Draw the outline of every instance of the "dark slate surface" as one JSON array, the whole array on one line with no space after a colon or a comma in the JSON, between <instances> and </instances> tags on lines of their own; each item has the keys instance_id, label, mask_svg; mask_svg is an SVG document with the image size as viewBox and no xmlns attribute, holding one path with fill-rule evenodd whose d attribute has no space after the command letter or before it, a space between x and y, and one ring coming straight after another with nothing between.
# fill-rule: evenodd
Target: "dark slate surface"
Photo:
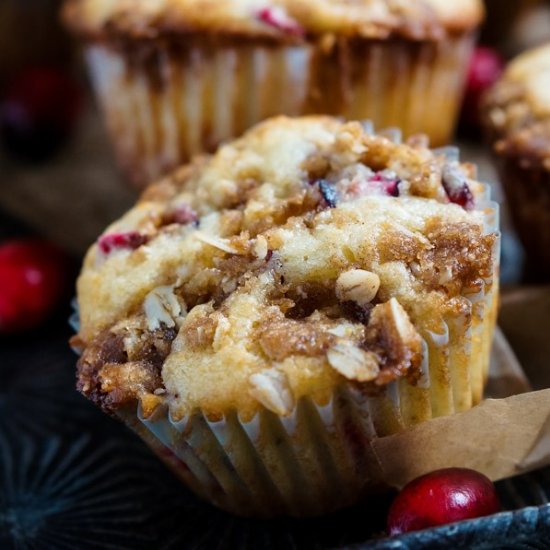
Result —
<instances>
[{"instance_id":1,"label":"dark slate surface","mask_svg":"<svg viewBox=\"0 0 550 550\"><path fill-rule=\"evenodd\" d=\"M384 519L389 501L363 505L330 517L313 520L285 520L262 522L234 518L199 501L175 480L139 440L123 426L100 412L74 391L74 355L66 345L71 332L66 322L71 310L68 304L45 328L25 336L0 339L0 550L130 549L270 549L285 548L308 549L349 548L357 549L430 549L434 548L521 549L550 548L550 507L542 506L550 497L550 468L498 484L498 489L506 509L513 511L486 518L416 533L394 539L383 539ZM0 239L25 231L0 213Z\"/></svg>"}]
</instances>

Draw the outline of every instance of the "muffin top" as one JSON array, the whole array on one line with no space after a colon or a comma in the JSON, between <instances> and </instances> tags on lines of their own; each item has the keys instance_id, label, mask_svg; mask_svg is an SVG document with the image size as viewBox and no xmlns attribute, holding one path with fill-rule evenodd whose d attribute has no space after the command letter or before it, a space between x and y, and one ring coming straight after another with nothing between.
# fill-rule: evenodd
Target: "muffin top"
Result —
<instances>
[{"instance_id":1,"label":"muffin top","mask_svg":"<svg viewBox=\"0 0 550 550\"><path fill-rule=\"evenodd\" d=\"M484 122L495 145L496 152L503 155L518 157L522 165L540 167L550 171L550 44L529 51L519 56L509 64L503 76L488 93L484 101Z\"/></svg>"},{"instance_id":2,"label":"muffin top","mask_svg":"<svg viewBox=\"0 0 550 550\"><path fill-rule=\"evenodd\" d=\"M374 134L368 126L327 117L279 118L260 124L213 155L200 158L147 189L135 207L106 230L89 251L77 286L82 328L72 343L83 350L78 367L79 389L108 411L140 401L146 417L160 404L166 404L175 419L200 408L213 420L234 409L247 419L262 405L281 415L290 414L298 398L307 395L325 404L334 388L346 381L373 390L404 376L414 384L421 374L423 334L444 332L442 321L471 315L471 304L464 295L478 292L493 273L495 235L484 226L488 206L483 185L473 180L473 168L429 148L421 135L403 143Z\"/></svg>"},{"instance_id":3,"label":"muffin top","mask_svg":"<svg viewBox=\"0 0 550 550\"><path fill-rule=\"evenodd\" d=\"M136 38L154 38L159 36L194 32L257 37L281 40L298 41L309 35L328 35L332 34L373 38L385 38L394 34L416 39L437 39L449 34L476 28L483 18L483 3L479 0L230 0L66 0L64 16L70 27L90 37L121 36Z\"/></svg>"}]
</instances>

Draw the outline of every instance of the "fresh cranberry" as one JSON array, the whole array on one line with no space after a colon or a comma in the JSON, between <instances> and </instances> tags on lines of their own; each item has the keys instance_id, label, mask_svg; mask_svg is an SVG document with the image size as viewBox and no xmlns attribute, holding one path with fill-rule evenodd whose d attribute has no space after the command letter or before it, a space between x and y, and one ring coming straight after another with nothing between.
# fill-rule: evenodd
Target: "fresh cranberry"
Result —
<instances>
[{"instance_id":1,"label":"fresh cranberry","mask_svg":"<svg viewBox=\"0 0 550 550\"><path fill-rule=\"evenodd\" d=\"M136 231L131 231L124 233L112 233L101 236L98 241L98 245L100 249L104 254L108 254L115 250L127 249L132 250L136 249L147 242L147 236Z\"/></svg>"},{"instance_id":2,"label":"fresh cranberry","mask_svg":"<svg viewBox=\"0 0 550 550\"><path fill-rule=\"evenodd\" d=\"M387 529L390 535L395 535L463 520L489 515L498 512L501 508L493 483L484 475L476 471L463 468L449 468L436 471L420 477L407 484L395 499L390 508L387 523Z\"/></svg>"},{"instance_id":3,"label":"fresh cranberry","mask_svg":"<svg viewBox=\"0 0 550 550\"><path fill-rule=\"evenodd\" d=\"M486 90L493 85L503 72L504 62L500 55L493 49L486 47L477 47L474 51L471 58L468 71L466 88L462 112L462 121L464 125L472 127L478 127L480 118L479 114L481 97Z\"/></svg>"},{"instance_id":4,"label":"fresh cranberry","mask_svg":"<svg viewBox=\"0 0 550 550\"><path fill-rule=\"evenodd\" d=\"M304 29L300 26L298 22L293 19L280 7L268 7L260 9L257 13L257 16L260 21L281 31L287 34L299 37L303 36L305 33Z\"/></svg>"},{"instance_id":5,"label":"fresh cranberry","mask_svg":"<svg viewBox=\"0 0 550 550\"><path fill-rule=\"evenodd\" d=\"M79 88L70 76L60 69L48 67L37 67L22 72L9 83L7 89L0 102L0 131L5 146L14 155L23 159L37 162L45 160L55 153L68 140L74 129L81 102L81 96Z\"/></svg>"},{"instance_id":6,"label":"fresh cranberry","mask_svg":"<svg viewBox=\"0 0 550 550\"><path fill-rule=\"evenodd\" d=\"M37 327L53 312L66 292L69 278L69 263L65 255L57 248L50 243L35 239L21 239L4 242L0 247L0 333L12 333Z\"/></svg>"}]
</instances>

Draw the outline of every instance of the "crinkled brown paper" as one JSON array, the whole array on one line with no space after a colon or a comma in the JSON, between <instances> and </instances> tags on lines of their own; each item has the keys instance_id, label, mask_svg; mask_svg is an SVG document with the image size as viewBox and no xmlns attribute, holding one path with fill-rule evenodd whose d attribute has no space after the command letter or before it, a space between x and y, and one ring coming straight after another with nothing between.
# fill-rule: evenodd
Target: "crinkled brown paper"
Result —
<instances>
[{"instance_id":1,"label":"crinkled brown paper","mask_svg":"<svg viewBox=\"0 0 550 550\"><path fill-rule=\"evenodd\" d=\"M536 374L537 381L536 388L547 388L533 391L513 352L501 332L497 331L493 349L490 380L486 392L487 399L469 411L429 421L402 433L378 439L372 442L372 450L380 466L380 479L393 486L400 487L415 477L436 469L455 466L471 468L482 472L492 479L496 480L520 474L550 464L550 361L543 373L539 368ZM537 302L537 308L542 310L538 325L541 339L550 341L550 318L544 304L550 306L550 291L545 291L544 298L528 296ZM528 310L533 324L533 308L526 307L526 300L516 296L510 303L515 300ZM523 322L508 308L509 322L519 324ZM537 358L545 351L539 347ZM506 314L506 298L503 310Z\"/></svg>"}]
</instances>

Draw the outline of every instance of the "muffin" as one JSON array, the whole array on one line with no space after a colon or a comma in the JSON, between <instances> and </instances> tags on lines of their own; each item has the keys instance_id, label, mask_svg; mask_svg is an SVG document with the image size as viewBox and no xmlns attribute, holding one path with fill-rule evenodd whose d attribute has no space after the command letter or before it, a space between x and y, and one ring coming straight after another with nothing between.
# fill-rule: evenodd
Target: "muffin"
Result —
<instances>
[{"instance_id":1,"label":"muffin","mask_svg":"<svg viewBox=\"0 0 550 550\"><path fill-rule=\"evenodd\" d=\"M88 253L77 285L82 328L72 343L83 351L78 364L78 390L137 431L197 494L220 507L243 516L316 515L347 506L380 490L380 465L369 442L437 417L467 410L482 399L496 312L498 245L496 206L488 200L487 188L474 180L474 166L458 163L456 149L430 150L422 135L401 144L397 131L386 137L372 133L372 125L314 116L294 119L281 117L265 121L211 156L199 158L146 190L135 208L107 229Z\"/></svg>"},{"instance_id":2,"label":"muffin","mask_svg":"<svg viewBox=\"0 0 550 550\"><path fill-rule=\"evenodd\" d=\"M92 79L110 131L120 166L135 184L142 185L189 159L192 154L214 150L220 142L239 135L257 122L274 115L332 114L352 119L371 119L378 127L399 126L407 135L424 131L436 145L449 143L463 89L464 73L477 29L484 14L481 0L359 0L352 3L341 0L231 0L210 3L203 0L124 1L106 0L67 0L64 13L68 26L84 39Z\"/></svg>"},{"instance_id":3,"label":"muffin","mask_svg":"<svg viewBox=\"0 0 550 550\"><path fill-rule=\"evenodd\" d=\"M541 0L485 0L487 15L485 23L482 28L481 39L481 43L499 46L503 48L508 48L511 36L520 19L533 8L542 3Z\"/></svg>"},{"instance_id":4,"label":"muffin","mask_svg":"<svg viewBox=\"0 0 550 550\"><path fill-rule=\"evenodd\" d=\"M550 44L522 54L511 62L502 77L488 93L483 104L483 120L487 135L492 147L512 218L527 255L527 270L530 276L550 282L550 63Z\"/></svg>"}]
</instances>

